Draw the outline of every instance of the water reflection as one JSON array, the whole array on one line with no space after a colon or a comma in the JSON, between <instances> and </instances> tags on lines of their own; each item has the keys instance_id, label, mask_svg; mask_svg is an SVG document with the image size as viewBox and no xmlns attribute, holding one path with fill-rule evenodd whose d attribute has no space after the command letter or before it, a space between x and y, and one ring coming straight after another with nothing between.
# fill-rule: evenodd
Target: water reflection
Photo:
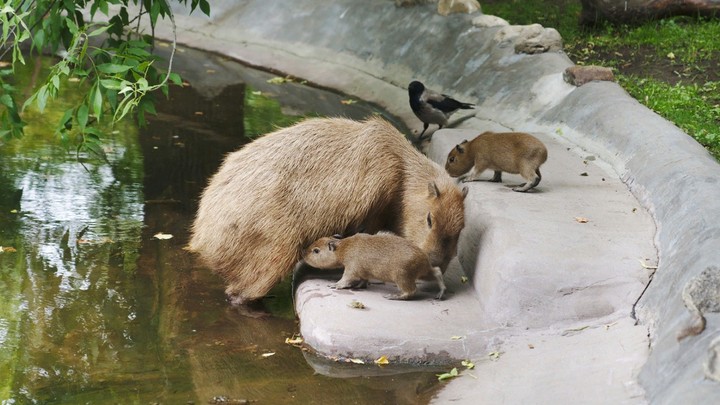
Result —
<instances>
[{"instance_id":1,"label":"water reflection","mask_svg":"<svg viewBox=\"0 0 720 405\"><path fill-rule=\"evenodd\" d=\"M106 145L107 163L77 156L56 145L46 123L64 110L62 103L45 115L32 117L26 138L0 147L0 246L13 248L0 254L0 384L1 403L206 403L214 397L257 400L266 403L426 403L436 380L431 372L381 378L335 379L314 375L299 350L283 342L298 329L292 312L288 282L278 287L265 301L277 314L269 319L247 319L226 305L222 283L183 249L202 188L225 154L248 140L244 135L262 133L296 118L279 115L281 110L362 117L373 112L371 106L341 104L342 97L293 84L278 86L267 83L268 74L248 70L228 61L185 50L185 57L175 62L191 85L171 92L169 103L158 100L158 113L142 131L129 124L118 125ZM175 236L161 241L152 236L160 231ZM18 75L18 84L32 86L30 78Z\"/></svg>"}]
</instances>

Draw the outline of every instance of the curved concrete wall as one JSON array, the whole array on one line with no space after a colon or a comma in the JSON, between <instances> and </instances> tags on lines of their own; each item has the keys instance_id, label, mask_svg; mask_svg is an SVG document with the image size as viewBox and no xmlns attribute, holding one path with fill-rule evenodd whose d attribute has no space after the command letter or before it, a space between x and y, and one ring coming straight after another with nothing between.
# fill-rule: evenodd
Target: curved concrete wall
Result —
<instances>
[{"instance_id":1,"label":"curved concrete wall","mask_svg":"<svg viewBox=\"0 0 720 405\"><path fill-rule=\"evenodd\" d=\"M439 16L432 5L398 9L391 0L277 0L271 1L214 1L212 17L184 17L178 8L179 40L187 45L228 55L246 63L287 73L380 105L410 125L418 126L409 110L404 89L411 78L478 104L477 117L505 127L554 133L609 162L631 190L655 218L657 229L655 241L660 257L659 268L637 307L640 322L650 326L651 352L639 378L648 401L655 403L704 403L720 401L717 369L720 331L720 317L706 308L707 330L678 342L677 332L693 322L682 298L682 291L689 281L720 262L720 167L707 152L683 132L634 101L616 83L592 83L573 89L562 81L562 71L573 63L562 53L531 55L515 54L511 42L495 40L500 28L475 28L469 15ZM172 32L160 26L157 34L170 38Z\"/></svg>"}]
</instances>

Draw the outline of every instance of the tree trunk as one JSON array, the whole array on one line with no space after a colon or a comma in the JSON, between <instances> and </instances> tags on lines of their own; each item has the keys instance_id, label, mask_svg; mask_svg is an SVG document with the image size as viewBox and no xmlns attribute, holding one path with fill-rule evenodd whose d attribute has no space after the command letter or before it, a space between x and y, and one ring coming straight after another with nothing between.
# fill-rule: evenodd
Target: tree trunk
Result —
<instances>
[{"instance_id":1,"label":"tree trunk","mask_svg":"<svg viewBox=\"0 0 720 405\"><path fill-rule=\"evenodd\" d=\"M581 25L594 25L606 20L612 23L638 23L643 21L677 15L702 16L713 16L720 15L720 0L581 0L582 10L580 21Z\"/></svg>"}]
</instances>

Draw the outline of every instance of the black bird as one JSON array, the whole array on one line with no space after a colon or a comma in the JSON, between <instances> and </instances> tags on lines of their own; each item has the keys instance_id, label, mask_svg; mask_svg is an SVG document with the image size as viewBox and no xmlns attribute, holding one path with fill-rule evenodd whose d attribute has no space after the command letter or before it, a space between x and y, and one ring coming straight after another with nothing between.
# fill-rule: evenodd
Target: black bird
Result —
<instances>
[{"instance_id":1,"label":"black bird","mask_svg":"<svg viewBox=\"0 0 720 405\"><path fill-rule=\"evenodd\" d=\"M449 117L459 109L473 109L475 104L460 102L446 95L438 93L426 88L420 81L413 81L408 85L409 100L411 108L416 116L423 122L424 128L418 139L422 139L423 135L428 128L430 124L438 124L440 129L447 125Z\"/></svg>"}]
</instances>

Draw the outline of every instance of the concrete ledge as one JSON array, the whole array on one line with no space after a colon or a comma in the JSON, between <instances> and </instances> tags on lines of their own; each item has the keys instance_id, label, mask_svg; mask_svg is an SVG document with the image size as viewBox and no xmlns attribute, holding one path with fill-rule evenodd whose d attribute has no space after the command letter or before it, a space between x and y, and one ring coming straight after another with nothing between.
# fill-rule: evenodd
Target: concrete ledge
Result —
<instances>
[{"instance_id":1,"label":"concrete ledge","mask_svg":"<svg viewBox=\"0 0 720 405\"><path fill-rule=\"evenodd\" d=\"M233 57L250 64L276 69L381 105L415 129L421 126L409 111L404 88L412 78L425 82L428 86L478 104L476 118L461 123L460 128L479 131L490 122L495 126L538 133L553 147L543 184L544 193L516 196L491 184L473 184L468 215L479 220L464 234L459 259L479 293L466 334L479 336L468 351L446 349L447 357L480 355L489 349L501 349L508 353L495 362L478 363L479 380L457 379L438 395L437 402L476 403L478 397L492 402L551 401L598 398L605 402L699 403L720 402L720 390L705 368L720 345L720 316L708 312L706 331L677 342L676 333L692 321L681 295L686 282L720 261L720 187L720 166L689 137L636 102L614 83L588 83L577 89L561 80L563 71L572 64L563 53L517 55L510 43L495 40L500 27L473 28L470 15L438 16L432 6L396 8L390 0L278 1L214 1L212 18L177 16L180 42ZM343 299L328 308L311 294L325 294L323 284L305 282L297 292L303 333L314 344L323 345L321 330L341 336L312 323L324 318L303 315L315 305L319 311L345 310ZM416 301L408 304L419 309L418 315L401 315L422 322L415 328L397 330L414 338L421 332L439 337L435 344L427 339L428 361L442 351L445 323L434 323L437 302ZM584 237L611 238L613 243L598 245L593 256L572 258L568 251L540 250L532 257L524 248L536 229L546 230L538 238L568 237L551 245L558 249L566 243L581 244ZM519 292L510 287L524 271L510 262L552 265L556 255L565 258L561 272L527 280L538 287ZM633 326L631 303L642 294L643 270L630 265L639 258L652 260L652 242L658 250L659 266L637 309L641 326ZM586 205L589 219L601 218L593 232L569 233L556 225L579 214ZM444 161L443 153L460 133L437 133L430 151L436 161ZM595 275L587 265L612 276L591 285L573 280L578 270ZM526 339L547 339L547 351L522 350ZM472 295L462 283L443 306ZM544 199L564 192L569 205L552 207ZM386 309L379 328L396 323L395 306ZM597 159L588 163L586 179L575 172L590 154ZM336 340L328 340L327 351L351 350ZM550 314L551 324L537 325L533 315ZM328 324L348 325L347 319L327 314ZM526 240L500 239L513 228ZM658 230L654 233L645 213L653 216ZM608 184L592 183L606 172ZM158 34L169 39L171 32L159 26ZM526 232L521 217L536 228ZM377 322L373 315L358 315L368 322ZM572 291L569 304L563 302L562 294ZM579 329L581 333L569 337L563 332ZM505 206L505 194L513 200L513 207ZM493 257L507 260L501 264L489 263ZM509 288L503 292L493 291L495 285ZM516 276L506 283L507 269ZM610 295L617 304L603 305ZM643 209L628 213L639 202ZM528 303L518 302L522 297L533 297ZM370 333L354 341L373 339ZM636 384L638 371L643 391ZM649 333L651 350L645 350ZM628 188L638 200L629 199Z\"/></svg>"}]
</instances>

